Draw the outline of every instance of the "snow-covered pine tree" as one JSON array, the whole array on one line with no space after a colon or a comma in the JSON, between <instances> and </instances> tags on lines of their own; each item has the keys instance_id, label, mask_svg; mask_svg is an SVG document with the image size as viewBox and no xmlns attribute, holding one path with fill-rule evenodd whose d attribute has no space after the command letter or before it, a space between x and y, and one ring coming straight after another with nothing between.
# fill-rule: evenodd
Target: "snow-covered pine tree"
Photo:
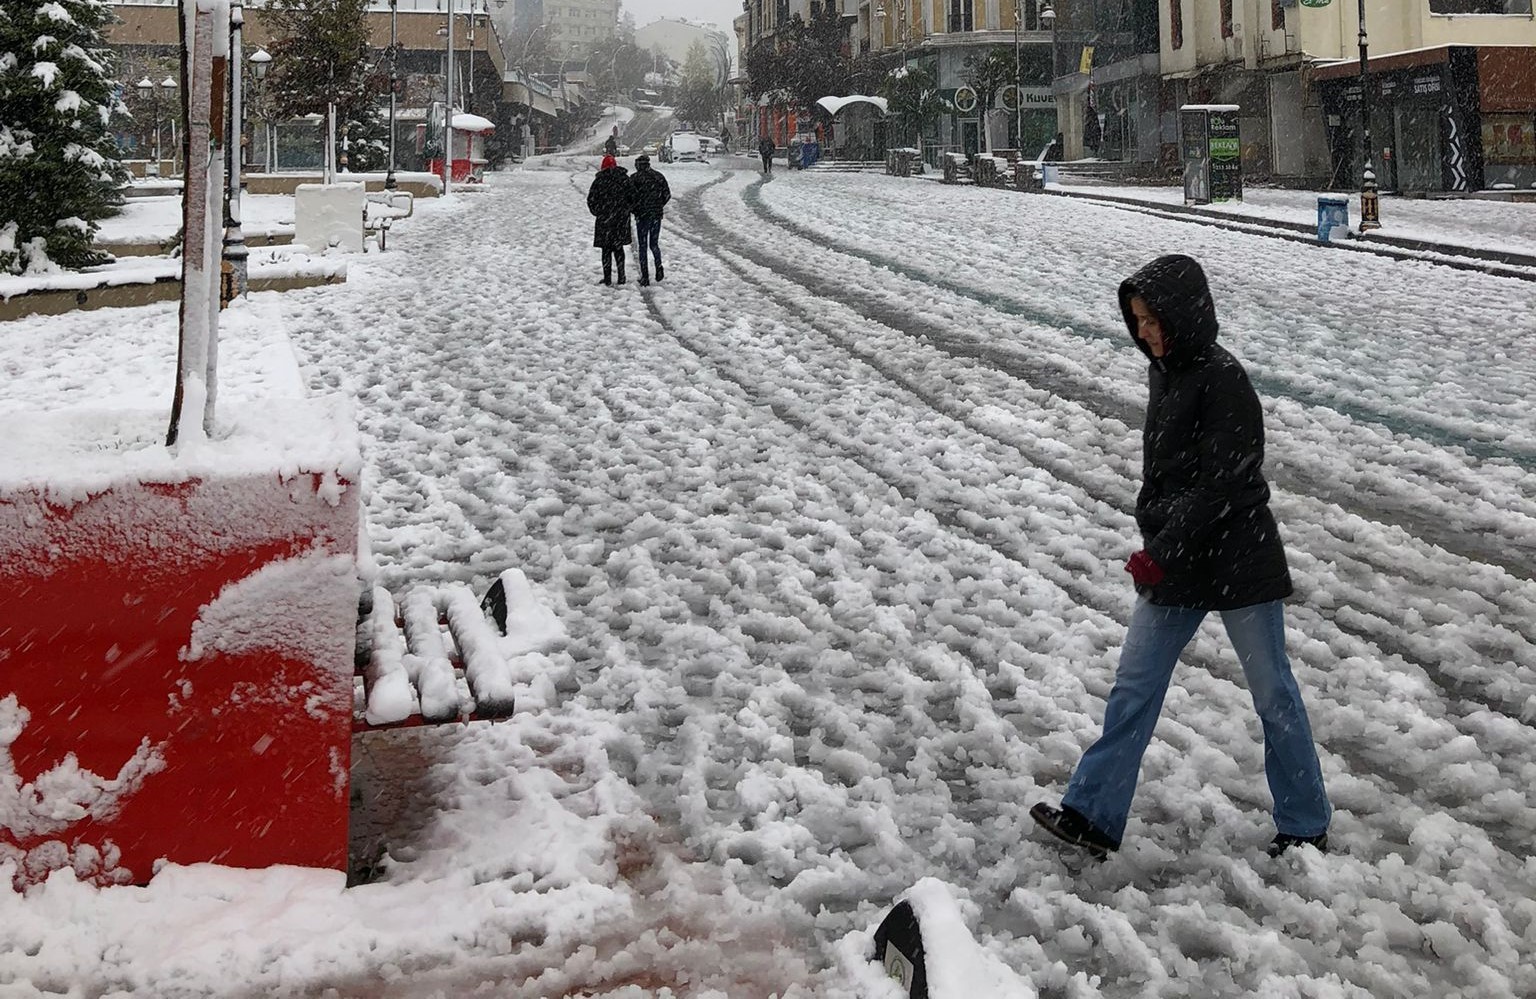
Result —
<instances>
[{"instance_id":1,"label":"snow-covered pine tree","mask_svg":"<svg viewBox=\"0 0 1536 999\"><path fill-rule=\"evenodd\" d=\"M110 125L113 115L125 112L112 76L113 56L103 43L103 30L115 15L105 0L0 0L0 274L83 267L109 260L91 248L100 221L117 213L122 202L120 187L127 179Z\"/></svg>"}]
</instances>

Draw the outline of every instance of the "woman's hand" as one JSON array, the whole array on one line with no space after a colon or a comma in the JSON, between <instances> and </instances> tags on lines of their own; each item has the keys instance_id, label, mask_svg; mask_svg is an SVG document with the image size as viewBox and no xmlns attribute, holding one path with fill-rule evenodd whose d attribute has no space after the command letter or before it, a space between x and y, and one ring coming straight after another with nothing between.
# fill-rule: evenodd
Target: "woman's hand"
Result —
<instances>
[{"instance_id":1,"label":"woman's hand","mask_svg":"<svg viewBox=\"0 0 1536 999\"><path fill-rule=\"evenodd\" d=\"M1165 577L1165 572L1145 549L1138 551L1132 555L1125 565L1125 570L1131 574L1135 583L1140 586L1157 586Z\"/></svg>"}]
</instances>

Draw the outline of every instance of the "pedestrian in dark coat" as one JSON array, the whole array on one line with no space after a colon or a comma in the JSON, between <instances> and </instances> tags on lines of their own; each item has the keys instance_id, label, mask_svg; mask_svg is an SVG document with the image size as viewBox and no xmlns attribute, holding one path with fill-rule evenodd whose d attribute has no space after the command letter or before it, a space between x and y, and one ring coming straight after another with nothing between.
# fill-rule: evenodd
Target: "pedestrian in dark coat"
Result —
<instances>
[{"instance_id":1,"label":"pedestrian in dark coat","mask_svg":"<svg viewBox=\"0 0 1536 999\"><path fill-rule=\"evenodd\" d=\"M758 150L763 163L763 170L764 174L771 173L772 164L776 149L775 144L771 137L764 135L758 145Z\"/></svg>"},{"instance_id":2,"label":"pedestrian in dark coat","mask_svg":"<svg viewBox=\"0 0 1536 999\"><path fill-rule=\"evenodd\" d=\"M1177 254L1156 259L1121 285L1118 299L1132 339L1148 359L1150 395L1143 434L1143 479L1134 514L1145 545L1127 561L1138 596L1106 709L1102 736L1085 753L1058 808L1039 802L1030 814L1051 833L1101 858L1120 845L1145 749L1150 742L1177 659L1208 612L1219 611L1246 678L1264 733L1266 769L1277 832L1268 849L1273 857L1300 843L1326 850L1331 814L1307 713L1286 657L1282 600L1293 591L1282 541L1268 503L1270 491L1262 473L1264 438L1261 404L1241 363L1217 342L1218 321L1207 279L1195 259Z\"/></svg>"},{"instance_id":3,"label":"pedestrian in dark coat","mask_svg":"<svg viewBox=\"0 0 1536 999\"><path fill-rule=\"evenodd\" d=\"M612 284L613 263L617 263L617 284L626 284L624 247L633 242L630 220L632 209L632 193L627 171L610 156L605 156L601 162L601 168L591 184L587 200L589 210L594 217L594 246L602 249L603 285Z\"/></svg>"},{"instance_id":4,"label":"pedestrian in dark coat","mask_svg":"<svg viewBox=\"0 0 1536 999\"><path fill-rule=\"evenodd\" d=\"M635 172L630 179L632 196L632 209L635 216L638 239L637 256L640 272L640 285L645 286L650 283L648 252L654 257L655 277L658 282L665 278L659 245L659 235L665 207L671 196L668 182L662 174L651 167L649 155L642 154L635 159Z\"/></svg>"}]
</instances>

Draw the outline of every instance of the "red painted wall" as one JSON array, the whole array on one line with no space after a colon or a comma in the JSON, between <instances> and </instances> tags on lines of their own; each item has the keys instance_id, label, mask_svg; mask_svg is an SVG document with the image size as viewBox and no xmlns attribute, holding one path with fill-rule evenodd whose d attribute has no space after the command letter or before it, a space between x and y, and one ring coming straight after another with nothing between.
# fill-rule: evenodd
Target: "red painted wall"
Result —
<instances>
[{"instance_id":1,"label":"red painted wall","mask_svg":"<svg viewBox=\"0 0 1536 999\"><path fill-rule=\"evenodd\" d=\"M356 486L305 474L286 481L274 473L167 485L120 483L81 502L59 503L35 491L0 493L0 777L10 768L26 793L0 802L0 858L20 864L23 884L65 865L98 882L147 881L161 858L182 864L206 861L248 867L288 864L346 869L353 641L358 591L355 563L360 504ZM78 777L69 760L99 780Z\"/></svg>"}]
</instances>

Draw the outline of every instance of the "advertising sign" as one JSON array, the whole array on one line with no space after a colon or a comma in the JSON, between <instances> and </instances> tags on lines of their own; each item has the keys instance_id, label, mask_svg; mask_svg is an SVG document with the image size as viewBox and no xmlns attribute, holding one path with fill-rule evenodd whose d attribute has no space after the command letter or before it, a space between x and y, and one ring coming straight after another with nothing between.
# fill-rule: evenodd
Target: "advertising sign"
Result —
<instances>
[{"instance_id":1,"label":"advertising sign","mask_svg":"<svg viewBox=\"0 0 1536 999\"><path fill-rule=\"evenodd\" d=\"M1242 201L1242 173L1240 128L1237 112L1213 110L1209 112L1208 126L1210 169L1210 198L1212 202Z\"/></svg>"}]
</instances>

